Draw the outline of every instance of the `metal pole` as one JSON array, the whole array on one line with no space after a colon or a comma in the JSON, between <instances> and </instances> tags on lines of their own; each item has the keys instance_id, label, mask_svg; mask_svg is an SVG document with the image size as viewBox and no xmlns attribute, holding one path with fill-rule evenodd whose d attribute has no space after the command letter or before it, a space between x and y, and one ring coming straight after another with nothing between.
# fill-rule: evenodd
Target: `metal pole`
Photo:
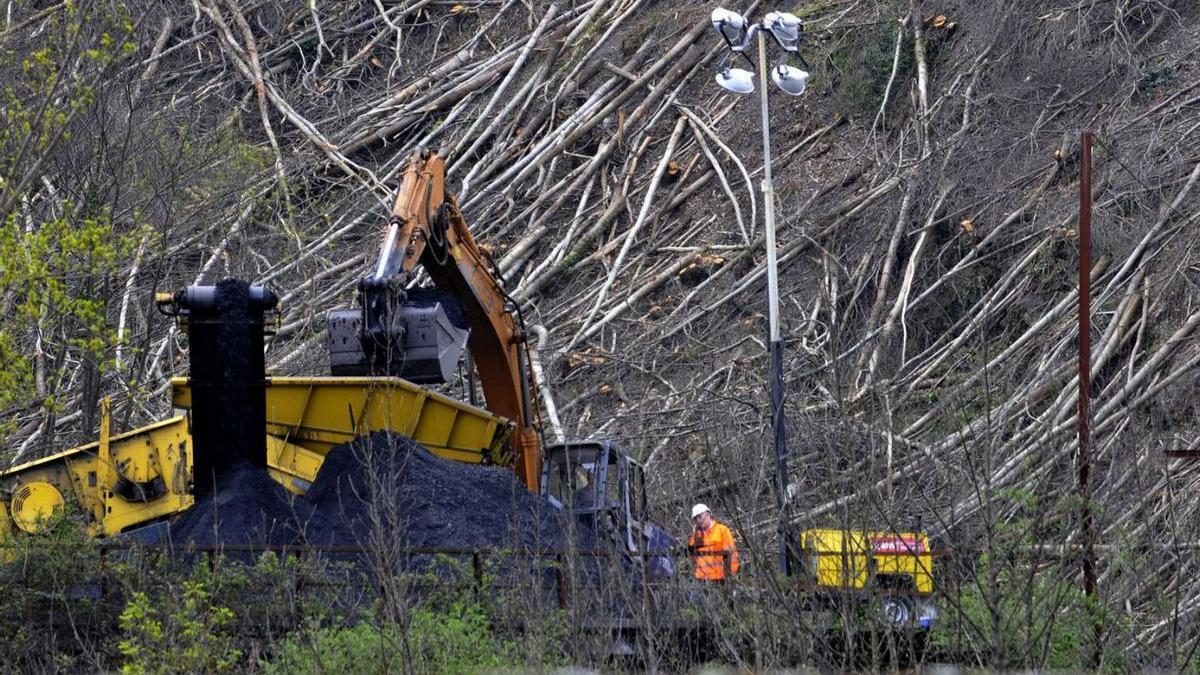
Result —
<instances>
[{"instance_id":1,"label":"metal pole","mask_svg":"<svg viewBox=\"0 0 1200 675\"><path fill-rule=\"evenodd\" d=\"M787 497L788 477L786 438L783 401L783 345L780 332L777 258L775 232L774 194L772 176L768 107L768 77L766 51L766 36L761 26L758 30L758 61L764 172L761 188L765 204L764 210L767 263L769 318L770 393L774 446L776 461L776 493L779 510L780 560L781 570L785 575L790 573L788 561L786 528L788 523L788 501Z\"/></svg>"},{"instance_id":2,"label":"metal pole","mask_svg":"<svg viewBox=\"0 0 1200 675\"><path fill-rule=\"evenodd\" d=\"M1082 571L1085 594L1094 608L1097 591L1094 546L1094 536L1089 484L1090 472L1090 299L1092 177L1091 154L1093 137L1090 129L1082 132L1079 228L1079 354L1078 358L1079 376L1078 405L1078 448L1077 465L1078 475L1077 492L1080 499L1080 528L1083 546ZM1092 656L1094 666L1099 664L1102 627L1096 622L1094 648Z\"/></svg>"}]
</instances>

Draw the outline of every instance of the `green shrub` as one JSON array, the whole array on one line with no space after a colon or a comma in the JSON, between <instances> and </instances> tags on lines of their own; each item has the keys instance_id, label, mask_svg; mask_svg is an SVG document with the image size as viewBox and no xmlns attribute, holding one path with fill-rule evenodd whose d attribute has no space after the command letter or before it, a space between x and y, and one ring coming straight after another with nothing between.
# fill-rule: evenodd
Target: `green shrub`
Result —
<instances>
[{"instance_id":1,"label":"green shrub","mask_svg":"<svg viewBox=\"0 0 1200 675\"><path fill-rule=\"evenodd\" d=\"M269 674L342 673L386 672L393 659L392 655L397 652L398 634L368 622L364 622L353 626L336 626L312 628L290 636L280 643L274 660L260 663L264 672Z\"/></svg>"},{"instance_id":2,"label":"green shrub","mask_svg":"<svg viewBox=\"0 0 1200 675\"><path fill-rule=\"evenodd\" d=\"M193 574L193 578L185 580L177 593L165 592L153 599L146 593L137 590L132 593L119 620L122 636L117 648L125 659L122 671L129 674L191 672L226 672L232 670L241 658L241 651L235 648L234 638L228 629L234 618L233 610L213 603L209 580L202 574Z\"/></svg>"},{"instance_id":3,"label":"green shrub","mask_svg":"<svg viewBox=\"0 0 1200 675\"><path fill-rule=\"evenodd\" d=\"M19 534L5 541L0 552L0 588L5 589L0 612L0 672L22 672L86 668L100 659L104 644L99 636L115 622L117 608L108 606L100 595L100 557L94 540L86 536L81 526L70 518L56 516L43 524L37 535Z\"/></svg>"},{"instance_id":4,"label":"green shrub","mask_svg":"<svg viewBox=\"0 0 1200 675\"><path fill-rule=\"evenodd\" d=\"M849 115L860 115L868 119L874 116L882 104L891 74L895 52L896 31L894 25L884 23L853 30L827 54L827 64L832 92L840 110ZM906 38L899 55L896 80L890 95L888 112L892 113L904 99L908 79L913 72L915 60L910 37Z\"/></svg>"},{"instance_id":5,"label":"green shrub","mask_svg":"<svg viewBox=\"0 0 1200 675\"><path fill-rule=\"evenodd\" d=\"M425 607L415 610L411 618L409 637L413 648L414 666L430 672L478 672L499 669L511 664L516 652L515 643L494 634L487 617L478 605L468 601L458 600L440 609Z\"/></svg>"},{"instance_id":6,"label":"green shrub","mask_svg":"<svg viewBox=\"0 0 1200 675\"><path fill-rule=\"evenodd\" d=\"M281 642L273 659L260 664L266 673L381 673L399 670L402 664L409 664L405 671L436 673L477 673L510 668L517 651L516 642L500 637L494 632L486 615L478 604L468 600L461 600L442 605L423 605L414 609L408 619L408 630L371 619L352 625L313 627L290 636Z\"/></svg>"},{"instance_id":7,"label":"green shrub","mask_svg":"<svg viewBox=\"0 0 1200 675\"><path fill-rule=\"evenodd\" d=\"M967 634L986 664L992 666L1069 668L1083 666L1090 645L1092 625L1086 599L1079 588L1065 579L1051 577L1052 572L1023 570L1018 566L1007 567L992 574L991 563L985 556L973 580L963 584L957 597L955 614L937 625L931 636L934 647L944 650L952 649L956 635Z\"/></svg>"}]
</instances>

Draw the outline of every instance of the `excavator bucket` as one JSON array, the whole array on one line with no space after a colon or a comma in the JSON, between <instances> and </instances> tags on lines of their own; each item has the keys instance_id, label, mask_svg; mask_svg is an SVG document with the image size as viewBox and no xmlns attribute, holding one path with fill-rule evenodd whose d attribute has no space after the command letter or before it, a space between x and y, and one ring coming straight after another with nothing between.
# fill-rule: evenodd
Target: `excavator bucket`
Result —
<instances>
[{"instance_id":1,"label":"excavator bucket","mask_svg":"<svg viewBox=\"0 0 1200 675\"><path fill-rule=\"evenodd\" d=\"M336 376L380 375L401 377L416 384L435 384L449 381L457 367L469 337L468 323L460 301L431 289L418 288L399 292L384 288L369 288L365 283L361 291L362 309L334 309L327 314L328 338L331 373ZM399 302L393 301L392 294L405 298Z\"/></svg>"}]
</instances>

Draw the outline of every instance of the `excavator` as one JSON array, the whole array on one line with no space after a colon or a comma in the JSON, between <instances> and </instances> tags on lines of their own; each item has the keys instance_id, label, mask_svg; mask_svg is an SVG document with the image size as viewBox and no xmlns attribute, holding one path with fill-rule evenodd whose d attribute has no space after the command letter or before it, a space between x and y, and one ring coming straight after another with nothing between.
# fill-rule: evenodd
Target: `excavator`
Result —
<instances>
[{"instance_id":1,"label":"excavator","mask_svg":"<svg viewBox=\"0 0 1200 675\"><path fill-rule=\"evenodd\" d=\"M332 448L379 430L405 434L437 455L456 461L509 466L528 490L545 496L551 504L589 522L634 559L645 560L647 551L668 549L675 541L647 518L643 467L610 442L579 442L545 446L523 320L489 254L476 243L453 196L445 190L443 159L420 149L410 158L389 218L376 264L358 284L358 307L331 310L326 317L331 377L275 377L266 374L263 356L265 339L278 321L278 297L268 289L232 280L155 295L160 312L174 319L189 338L190 376L171 379L173 406L184 414L121 434L112 434L108 400L102 401L99 440L0 472L0 540L18 533L36 534L54 514L67 511L82 518L90 535L113 536L183 513L237 461L256 463L293 494L305 495ZM467 349L487 406L482 408L450 398L427 388L453 378ZM434 286L421 287L414 284L422 268ZM602 496L586 503L577 496L586 493Z\"/></svg>"}]
</instances>

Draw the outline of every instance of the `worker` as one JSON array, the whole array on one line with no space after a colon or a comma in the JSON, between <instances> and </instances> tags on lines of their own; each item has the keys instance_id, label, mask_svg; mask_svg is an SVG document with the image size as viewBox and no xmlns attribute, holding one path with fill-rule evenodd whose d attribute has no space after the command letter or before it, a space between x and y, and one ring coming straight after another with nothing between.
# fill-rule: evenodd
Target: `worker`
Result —
<instances>
[{"instance_id":1,"label":"worker","mask_svg":"<svg viewBox=\"0 0 1200 675\"><path fill-rule=\"evenodd\" d=\"M714 519L709 508L704 504L695 504L692 510L692 519L695 529L689 541L689 549L695 560L695 578L699 580L721 582L726 580L728 571L729 576L737 575L739 568L739 560L733 535L728 527Z\"/></svg>"},{"instance_id":2,"label":"worker","mask_svg":"<svg viewBox=\"0 0 1200 675\"><path fill-rule=\"evenodd\" d=\"M595 467L581 465L576 468L576 477L575 508L586 509L594 508L597 504L597 491Z\"/></svg>"}]
</instances>

